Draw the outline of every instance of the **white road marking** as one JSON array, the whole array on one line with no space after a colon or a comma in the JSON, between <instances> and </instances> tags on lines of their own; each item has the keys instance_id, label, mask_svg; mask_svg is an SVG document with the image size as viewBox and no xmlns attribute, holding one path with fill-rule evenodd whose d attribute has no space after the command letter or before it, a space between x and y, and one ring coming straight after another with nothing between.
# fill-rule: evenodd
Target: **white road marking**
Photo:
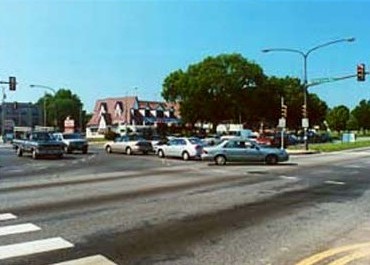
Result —
<instances>
[{"instance_id":1,"label":"white road marking","mask_svg":"<svg viewBox=\"0 0 370 265\"><path fill-rule=\"evenodd\" d=\"M39 253L56 250L61 249L70 248L74 246L74 245L67 241L59 237L54 237L56 238L52 238L27 242L15 244L0 246L0 260L22 256Z\"/></svg>"},{"instance_id":2,"label":"white road marking","mask_svg":"<svg viewBox=\"0 0 370 265\"><path fill-rule=\"evenodd\" d=\"M64 262L52 264L53 265L116 265L118 264L114 263L108 259L101 255L94 255L96 256L92 256L78 259Z\"/></svg>"},{"instance_id":3,"label":"white road marking","mask_svg":"<svg viewBox=\"0 0 370 265\"><path fill-rule=\"evenodd\" d=\"M16 216L10 213L3 213L5 214L0 214L0 221L4 221L14 219L18 218Z\"/></svg>"},{"instance_id":4,"label":"white road marking","mask_svg":"<svg viewBox=\"0 0 370 265\"><path fill-rule=\"evenodd\" d=\"M14 234L23 233L41 230L41 228L35 225L28 223L26 224L21 224L8 226L0 227L0 236L2 236Z\"/></svg>"},{"instance_id":5,"label":"white road marking","mask_svg":"<svg viewBox=\"0 0 370 265\"><path fill-rule=\"evenodd\" d=\"M327 184L340 185L345 185L346 183L345 182L335 181L328 180L328 181L323 182Z\"/></svg>"},{"instance_id":6,"label":"white road marking","mask_svg":"<svg viewBox=\"0 0 370 265\"><path fill-rule=\"evenodd\" d=\"M299 178L294 176L289 176L282 175L278 176L283 179L291 180L295 180Z\"/></svg>"}]
</instances>

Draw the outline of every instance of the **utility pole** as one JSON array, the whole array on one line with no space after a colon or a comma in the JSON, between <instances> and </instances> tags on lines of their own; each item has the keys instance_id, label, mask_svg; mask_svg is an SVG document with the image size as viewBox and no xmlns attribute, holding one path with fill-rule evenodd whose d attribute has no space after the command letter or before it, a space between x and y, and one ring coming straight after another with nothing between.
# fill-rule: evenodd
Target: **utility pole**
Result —
<instances>
[{"instance_id":1,"label":"utility pole","mask_svg":"<svg viewBox=\"0 0 370 265\"><path fill-rule=\"evenodd\" d=\"M5 88L6 87L2 86L2 102L1 107L2 105L1 120L1 125L2 123L1 129L1 133L4 138L5 132L4 134L5 128L5 98L6 100Z\"/></svg>"}]
</instances>

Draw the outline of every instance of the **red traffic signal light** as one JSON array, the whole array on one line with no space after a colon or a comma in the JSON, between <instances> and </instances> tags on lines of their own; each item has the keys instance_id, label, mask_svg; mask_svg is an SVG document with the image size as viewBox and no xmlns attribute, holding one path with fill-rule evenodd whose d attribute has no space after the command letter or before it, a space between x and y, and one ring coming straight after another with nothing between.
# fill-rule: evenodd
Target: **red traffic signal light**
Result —
<instances>
[{"instance_id":1,"label":"red traffic signal light","mask_svg":"<svg viewBox=\"0 0 370 265\"><path fill-rule=\"evenodd\" d=\"M16 90L16 77L9 77L9 90L14 91Z\"/></svg>"},{"instance_id":2,"label":"red traffic signal light","mask_svg":"<svg viewBox=\"0 0 370 265\"><path fill-rule=\"evenodd\" d=\"M365 64L358 64L357 67L357 81L365 81Z\"/></svg>"}]
</instances>

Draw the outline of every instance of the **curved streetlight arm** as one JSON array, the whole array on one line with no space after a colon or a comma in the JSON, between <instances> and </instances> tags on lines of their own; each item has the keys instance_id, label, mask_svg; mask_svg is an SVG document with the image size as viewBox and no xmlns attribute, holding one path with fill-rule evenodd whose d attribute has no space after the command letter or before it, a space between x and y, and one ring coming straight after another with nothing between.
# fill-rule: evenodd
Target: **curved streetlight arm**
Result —
<instances>
[{"instance_id":1,"label":"curved streetlight arm","mask_svg":"<svg viewBox=\"0 0 370 265\"><path fill-rule=\"evenodd\" d=\"M32 88L39 88L46 89L52 91L54 95L56 94L56 90L48 86L43 85L39 85L31 84L32 85L28 85ZM47 119L46 104L45 97L43 100L44 116L44 126L47 126ZM46 91L45 94L46 96Z\"/></svg>"},{"instance_id":2,"label":"curved streetlight arm","mask_svg":"<svg viewBox=\"0 0 370 265\"><path fill-rule=\"evenodd\" d=\"M316 50L333 44L341 42L351 42L355 41L355 38L353 37L349 38L339 39L338 40L330 41L316 46L308 50L305 54L306 57L312 52Z\"/></svg>"},{"instance_id":3,"label":"curved streetlight arm","mask_svg":"<svg viewBox=\"0 0 370 265\"><path fill-rule=\"evenodd\" d=\"M286 52L292 52L297 53L305 57L306 56L304 52L301 51L296 49L284 48L273 48L269 49L264 49L261 51L265 53L277 51Z\"/></svg>"},{"instance_id":4,"label":"curved streetlight arm","mask_svg":"<svg viewBox=\"0 0 370 265\"><path fill-rule=\"evenodd\" d=\"M42 85L37 85L31 84L30 87L32 88L36 87L50 90L51 91L55 94L56 94L56 90L48 86Z\"/></svg>"}]
</instances>

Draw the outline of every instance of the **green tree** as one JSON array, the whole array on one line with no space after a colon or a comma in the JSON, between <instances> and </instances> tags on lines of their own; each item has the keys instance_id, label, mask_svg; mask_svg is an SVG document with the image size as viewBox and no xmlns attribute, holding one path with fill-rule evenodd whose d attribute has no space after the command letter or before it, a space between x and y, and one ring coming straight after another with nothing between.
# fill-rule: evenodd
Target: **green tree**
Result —
<instances>
[{"instance_id":1,"label":"green tree","mask_svg":"<svg viewBox=\"0 0 370 265\"><path fill-rule=\"evenodd\" d=\"M239 54L223 54L216 57L208 57L199 63L190 65L186 71L178 70L170 74L164 79L162 94L163 98L167 101L175 101L180 103L180 109L183 121L193 124L196 122L211 122L215 126L219 123L226 120L236 122L251 115L248 105L253 103L251 95L263 82L265 77L260 66L247 60Z\"/></svg>"},{"instance_id":2,"label":"green tree","mask_svg":"<svg viewBox=\"0 0 370 265\"><path fill-rule=\"evenodd\" d=\"M350 116L350 111L346 106L342 105L338 106L337 106L330 110L329 111L326 117L326 119L328 123L330 128L339 132L344 130L348 127L347 126Z\"/></svg>"},{"instance_id":3,"label":"green tree","mask_svg":"<svg viewBox=\"0 0 370 265\"><path fill-rule=\"evenodd\" d=\"M358 123L359 128L366 130L370 129L370 101L368 100L361 100L357 106L353 109L351 113L357 121Z\"/></svg>"},{"instance_id":4,"label":"green tree","mask_svg":"<svg viewBox=\"0 0 370 265\"><path fill-rule=\"evenodd\" d=\"M303 96L303 86L298 78L287 77L283 78L265 76L261 67L255 63L244 58L239 54L223 54L215 57L208 57L196 64L190 65L186 71L178 70L171 73L166 77L163 83L162 95L165 100L180 103L180 110L183 121L187 123L204 122L211 122L214 128L221 122L245 123L250 128L258 128L261 122L270 127L275 127L281 115L280 110L281 97L283 97L288 108L287 124L290 129L297 129L301 127ZM317 125L323 123L328 108L325 102L321 101L317 95L309 93L307 100L309 111L310 124Z\"/></svg>"},{"instance_id":5,"label":"green tree","mask_svg":"<svg viewBox=\"0 0 370 265\"><path fill-rule=\"evenodd\" d=\"M76 94L73 94L71 90L67 89L60 89L54 94L56 95L47 94L38 100L37 104L43 109L45 101L47 117L47 125L52 125L62 129L64 128L64 120L69 116L70 118L75 120L75 124L76 128L83 128L84 126L83 121L87 120L84 116L86 111L83 111L83 104L80 99Z\"/></svg>"}]
</instances>

